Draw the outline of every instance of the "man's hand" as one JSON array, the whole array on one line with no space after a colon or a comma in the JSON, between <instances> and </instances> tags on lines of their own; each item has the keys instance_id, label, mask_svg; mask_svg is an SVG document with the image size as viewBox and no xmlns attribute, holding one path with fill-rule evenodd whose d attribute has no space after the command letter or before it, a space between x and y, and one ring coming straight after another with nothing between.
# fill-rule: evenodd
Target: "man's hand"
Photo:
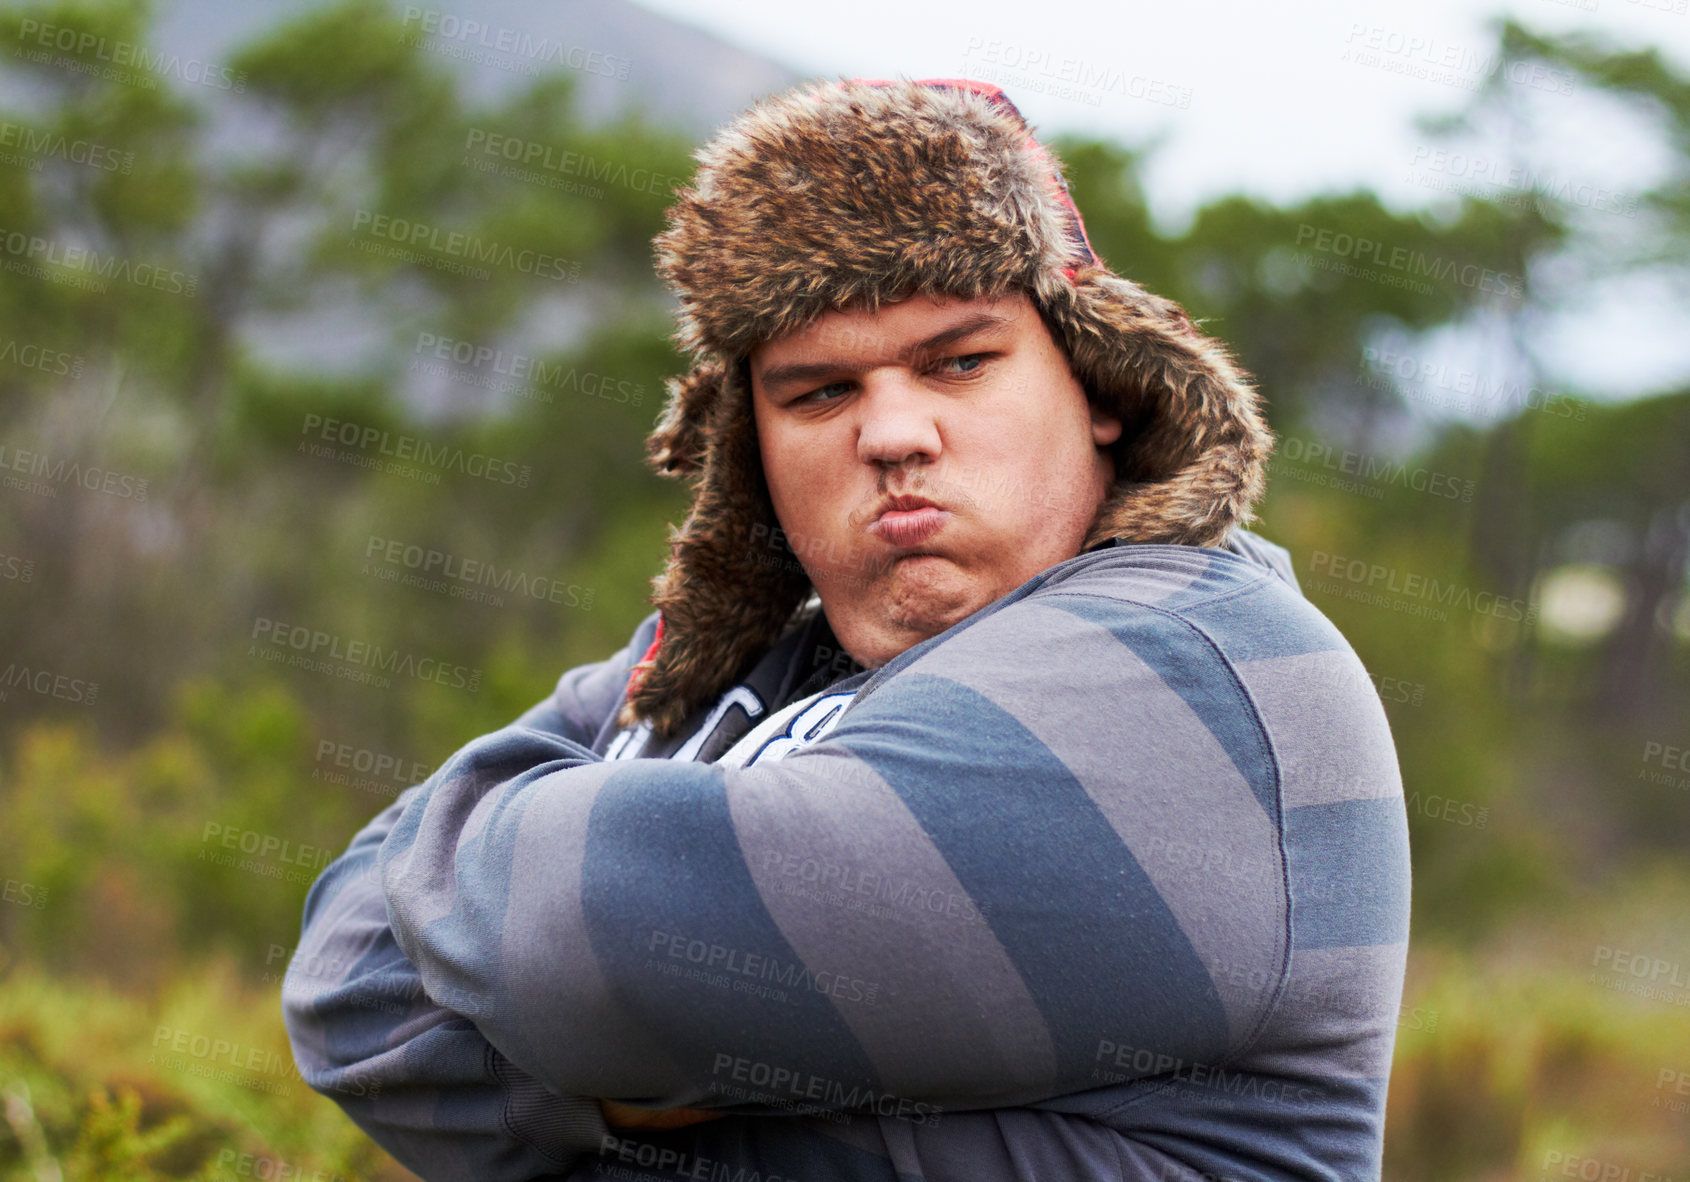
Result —
<instances>
[{"instance_id":1,"label":"man's hand","mask_svg":"<svg viewBox=\"0 0 1690 1182\"><path fill-rule=\"evenodd\" d=\"M686 1108L650 1109L627 1105L601 1098L599 1103L607 1124L614 1127L655 1129L662 1130L679 1128L704 1121L718 1118L725 1114Z\"/></svg>"}]
</instances>

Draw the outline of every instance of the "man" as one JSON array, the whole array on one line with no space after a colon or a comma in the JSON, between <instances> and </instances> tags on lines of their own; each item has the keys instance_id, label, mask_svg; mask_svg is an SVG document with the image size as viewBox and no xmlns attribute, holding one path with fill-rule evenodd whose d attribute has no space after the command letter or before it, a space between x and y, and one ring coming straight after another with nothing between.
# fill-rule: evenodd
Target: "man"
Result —
<instances>
[{"instance_id":1,"label":"man","mask_svg":"<svg viewBox=\"0 0 1690 1182\"><path fill-rule=\"evenodd\" d=\"M658 240L660 271L681 296L681 341L696 357L650 441L658 470L695 478L695 500L645 620L622 654L564 675L555 694L504 731L477 740L373 821L313 889L283 1003L301 1070L407 1165L430 1178L1025 1179L1376 1179L1409 919L1406 822L1389 728L1366 673L1340 634L1298 593L1284 552L1244 531L1270 444L1247 383L1177 307L1110 273L1093 254L1055 163L995 87L938 81L820 84L763 102L716 137Z\"/></svg>"}]
</instances>

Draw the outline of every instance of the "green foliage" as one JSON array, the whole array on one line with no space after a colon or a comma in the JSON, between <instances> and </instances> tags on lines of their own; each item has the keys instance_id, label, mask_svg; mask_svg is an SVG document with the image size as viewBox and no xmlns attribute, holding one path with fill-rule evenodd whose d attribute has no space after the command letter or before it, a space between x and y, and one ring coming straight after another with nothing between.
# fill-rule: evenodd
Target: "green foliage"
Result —
<instances>
[{"instance_id":1,"label":"green foliage","mask_svg":"<svg viewBox=\"0 0 1690 1182\"><path fill-rule=\"evenodd\" d=\"M1690 888L1681 867L1663 863L1610 882L1575 916L1553 920L1547 911L1479 954L1429 939L1417 940L1398 1031L1387 1120L1385 1177L1410 1182L1452 1182L1507 1177L1557 1176L1564 1163L1588 1158L1638 1177L1651 1173L1668 1178L1690 1155L1690 1135L1678 1073L1690 1071L1690 1027L1675 1015L1670 1000L1636 996L1619 989L1635 979L1597 967L1600 950L1626 941L1615 933L1635 933ZM1658 929L1646 937L1663 957L1689 952L1681 936L1664 942Z\"/></svg>"},{"instance_id":2,"label":"green foliage","mask_svg":"<svg viewBox=\"0 0 1690 1182\"><path fill-rule=\"evenodd\" d=\"M103 688L108 740L136 740L161 724L175 683L200 672L236 685L269 675L248 642L258 620L278 620L470 670L495 647L534 655L526 682L531 703L558 675L546 653L615 648L627 613L601 610L627 596L643 601L647 575L618 586L584 584L570 569L626 503L677 505L637 463L675 359L650 267L625 261L658 230L669 179L688 173L684 142L637 122L587 129L574 114L568 80L542 77L499 108L473 109L387 6L356 1L308 10L228 61L239 87L217 92L212 114L243 119L262 133L241 152L196 150L210 117L174 93L35 62L51 117L18 112L20 124L84 136L134 156L131 176L53 160L12 188L8 226L67 243L93 235L111 265L156 264L185 288L177 293L112 280L99 292L76 284L75 268L58 268L53 281L0 271L0 305L20 343L62 350L61 372L12 368L0 374L22 397L0 397L6 444L47 453L52 463L119 471L147 498L140 530L115 500L69 488L71 504L29 497L0 533L8 552L36 556L36 592L78 610L45 628L0 618L0 638L28 667L60 666ZM359 744L432 750L437 730L413 731L417 702L439 698L440 686L401 682L384 693L306 672L292 682L324 718L360 719ZM363 559L376 537L490 567L501 592L469 604L449 592L383 582ZM283 362L250 347L254 323L368 322L377 338L368 364L325 367L308 352ZM32 20L145 44L147 17L142 9L52 4L30 9ZM471 163L507 161L471 148L493 137L537 146L576 171L484 172ZM459 687L460 717L487 724L495 715ZM145 186L146 199L98 194L118 183ZM534 596L525 589L552 579L568 593ZM574 321L570 334L540 333L538 323ZM436 457L431 464L393 461L395 451ZM426 385L440 408L423 411L416 392ZM582 276L561 282L533 259ZM304 547L300 525L324 523Z\"/></svg>"},{"instance_id":3,"label":"green foliage","mask_svg":"<svg viewBox=\"0 0 1690 1182\"><path fill-rule=\"evenodd\" d=\"M347 832L379 807L382 799L325 782L334 765L316 757L305 711L297 700L276 684L249 684L236 691L202 681L180 687L173 723L136 748L110 757L100 752L85 729L46 723L21 732L0 768L0 798L10 822L0 834L0 863L37 892L28 904L0 912L0 939L42 963L138 986L163 979L176 956L223 951L260 973L269 944L291 946L306 888L331 851L344 845Z\"/></svg>"},{"instance_id":4,"label":"green foliage","mask_svg":"<svg viewBox=\"0 0 1690 1182\"><path fill-rule=\"evenodd\" d=\"M0 1128L0 1173L7 1177L62 1177L68 1182L198 1179L275 1175L285 1164L301 1175L391 1180L411 1178L293 1072L274 989L254 988L221 960L188 965L153 1001L141 1001L91 983L72 983L28 970L9 971L0 990L0 1091L7 1121Z\"/></svg>"}]
</instances>

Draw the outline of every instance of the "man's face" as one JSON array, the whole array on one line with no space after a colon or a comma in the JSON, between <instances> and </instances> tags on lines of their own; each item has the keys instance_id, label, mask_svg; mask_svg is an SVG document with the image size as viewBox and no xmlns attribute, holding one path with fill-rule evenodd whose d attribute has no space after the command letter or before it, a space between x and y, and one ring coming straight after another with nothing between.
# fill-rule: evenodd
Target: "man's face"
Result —
<instances>
[{"instance_id":1,"label":"man's face","mask_svg":"<svg viewBox=\"0 0 1690 1182\"><path fill-rule=\"evenodd\" d=\"M1017 292L997 300L941 300L919 295L877 311L828 312L802 329L758 346L750 355L753 400L763 467L778 521L816 588L829 622L846 652L871 669L1006 594L1055 563L1075 556L1115 475L1105 447L1120 437L1121 423L1092 408L1029 297Z\"/></svg>"}]
</instances>

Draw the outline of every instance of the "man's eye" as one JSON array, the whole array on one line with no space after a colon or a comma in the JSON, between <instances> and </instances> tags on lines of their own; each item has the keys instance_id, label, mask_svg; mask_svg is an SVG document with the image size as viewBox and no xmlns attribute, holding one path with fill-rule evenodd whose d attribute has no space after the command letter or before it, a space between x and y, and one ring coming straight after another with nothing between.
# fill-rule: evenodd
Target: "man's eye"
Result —
<instances>
[{"instance_id":1,"label":"man's eye","mask_svg":"<svg viewBox=\"0 0 1690 1182\"><path fill-rule=\"evenodd\" d=\"M849 389L849 383L843 382L834 382L815 389L800 397L799 402L808 401L822 402L834 400L822 396L831 391L843 393Z\"/></svg>"},{"instance_id":2,"label":"man's eye","mask_svg":"<svg viewBox=\"0 0 1690 1182\"><path fill-rule=\"evenodd\" d=\"M986 354L968 354L945 358L939 362L936 368L947 372L960 374L974 372L984 365Z\"/></svg>"}]
</instances>

